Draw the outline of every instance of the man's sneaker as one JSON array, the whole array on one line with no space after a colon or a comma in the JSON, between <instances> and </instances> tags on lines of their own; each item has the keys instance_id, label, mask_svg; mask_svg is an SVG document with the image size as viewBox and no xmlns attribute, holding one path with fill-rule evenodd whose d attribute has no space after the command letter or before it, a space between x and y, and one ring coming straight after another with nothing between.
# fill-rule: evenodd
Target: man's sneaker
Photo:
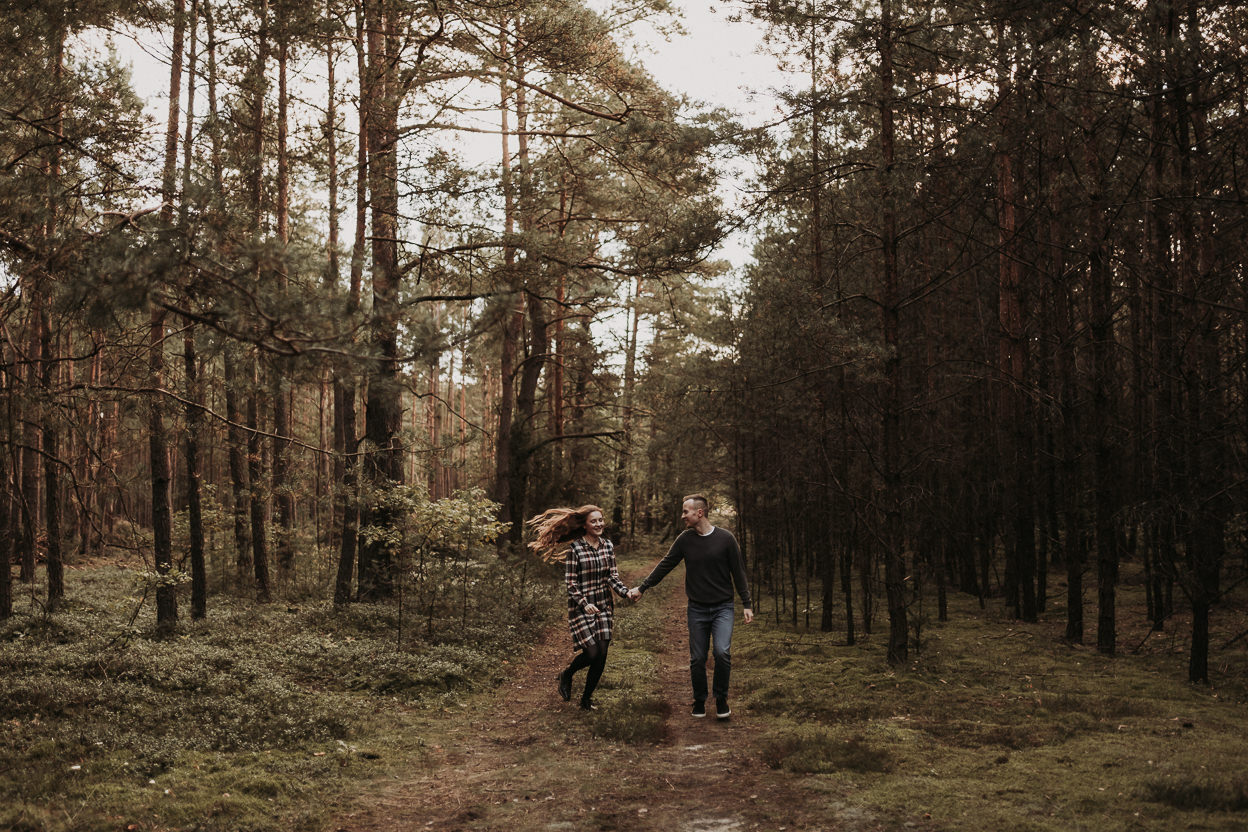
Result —
<instances>
[{"instance_id":1,"label":"man's sneaker","mask_svg":"<svg viewBox=\"0 0 1248 832\"><path fill-rule=\"evenodd\" d=\"M692 707L692 716L695 718L700 718L705 717L706 713L705 703L704 700L695 700Z\"/></svg>"},{"instance_id":2,"label":"man's sneaker","mask_svg":"<svg viewBox=\"0 0 1248 832\"><path fill-rule=\"evenodd\" d=\"M558 686L559 694L565 702L570 700L571 695L572 677L565 669L558 676Z\"/></svg>"},{"instance_id":3,"label":"man's sneaker","mask_svg":"<svg viewBox=\"0 0 1248 832\"><path fill-rule=\"evenodd\" d=\"M732 714L728 705L726 697L716 697L716 717L721 720L726 719Z\"/></svg>"}]
</instances>

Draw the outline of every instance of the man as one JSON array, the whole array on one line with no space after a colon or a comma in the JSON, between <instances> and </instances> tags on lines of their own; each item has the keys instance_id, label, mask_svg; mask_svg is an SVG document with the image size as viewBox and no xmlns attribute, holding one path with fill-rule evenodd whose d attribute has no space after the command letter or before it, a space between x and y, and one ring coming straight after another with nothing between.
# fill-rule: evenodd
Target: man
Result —
<instances>
[{"instance_id":1,"label":"man","mask_svg":"<svg viewBox=\"0 0 1248 832\"><path fill-rule=\"evenodd\" d=\"M686 592L688 599L688 624L690 643L690 670L694 699L692 715L699 718L706 715L707 682L706 665L709 645L713 645L714 657L713 692L716 698L716 718L727 719L731 713L727 699L731 665L730 646L734 619L734 585L744 604L744 622L749 625L753 619L752 605L739 544L730 532L712 525L707 518L708 502L702 494L695 494L684 498L681 517L687 528L679 535L667 554L640 585L630 590L629 599L636 601L645 590L657 585L682 559L686 566Z\"/></svg>"}]
</instances>

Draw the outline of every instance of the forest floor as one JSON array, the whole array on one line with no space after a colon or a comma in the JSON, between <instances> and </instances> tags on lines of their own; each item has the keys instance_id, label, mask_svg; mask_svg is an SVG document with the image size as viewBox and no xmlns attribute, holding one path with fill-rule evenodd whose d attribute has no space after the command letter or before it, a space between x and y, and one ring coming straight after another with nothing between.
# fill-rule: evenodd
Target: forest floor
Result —
<instances>
[{"instance_id":1,"label":"forest floor","mask_svg":"<svg viewBox=\"0 0 1248 832\"><path fill-rule=\"evenodd\" d=\"M420 829L451 830L663 830L667 832L734 832L742 830L878 829L863 813L843 808L802 785L801 779L762 762L764 736L761 723L737 706L730 719L692 718L683 588L678 576L648 594L636 607L618 604L619 631L609 657L609 669L596 696L599 711L586 713L577 704L584 673L578 674L572 702L564 703L556 692L556 675L572 657L566 626L555 626L508 682L448 728L441 726L434 757L425 769L378 782L336 824L343 832L376 832Z\"/></svg>"},{"instance_id":2,"label":"forest floor","mask_svg":"<svg viewBox=\"0 0 1248 832\"><path fill-rule=\"evenodd\" d=\"M883 659L884 638L867 636L847 647L842 633L824 634L783 622L780 609L747 627L738 619L734 635L733 716L725 721L691 718L683 589L680 570L639 604L617 606L619 626L595 712L585 714L572 703L558 699L554 676L571 657L566 629L556 626L498 690L478 697L458 714L424 721L426 744L416 766L391 769L347 804L327 829L343 832L406 830L665 830L669 832L932 830L1241 830L1248 827L1248 777L1242 767L1243 737L1248 726L1243 650L1224 655L1218 686L1204 687L1184 683L1182 627L1144 639L1138 656L1105 657L1086 647L1060 643L1061 611L1032 626L1011 621L964 598L954 600L950 623L925 627L923 647L909 668L894 672ZM1120 627L1124 654L1147 632L1145 621L1124 611ZM633 583L647 571L633 561L623 570Z\"/></svg>"},{"instance_id":3,"label":"forest floor","mask_svg":"<svg viewBox=\"0 0 1248 832\"><path fill-rule=\"evenodd\" d=\"M819 632L818 597L780 598L761 586L756 621L733 632L732 718L691 718L682 569L635 604L617 604L617 629L594 712L572 703L558 698L555 675L572 656L556 570L519 570L492 557L482 562L477 595L460 597L436 626L418 616L415 593L403 619L393 605L334 606L312 594L263 605L227 593L212 596L210 617L159 638L129 562L74 566L66 608L52 615L39 608L40 586L25 587L13 616L0 629L0 829L33 832L120 830L136 832L311 832L617 830L680 832L830 832L991 830L995 832L1155 832L1248 829L1248 774L1243 765L1248 716L1248 587L1238 565L1213 621L1210 685L1186 682L1190 624L1181 608L1155 633L1146 621L1138 569L1128 564L1118 591L1118 656L1063 641L1065 597L1057 580L1038 623L1013 621L998 600L950 595L948 621L937 621L931 598L913 603L910 660L890 667L880 625L847 643L842 612L834 614L835 632ZM621 555L621 571L631 584L647 573L662 546L652 542L643 554Z\"/></svg>"}]
</instances>

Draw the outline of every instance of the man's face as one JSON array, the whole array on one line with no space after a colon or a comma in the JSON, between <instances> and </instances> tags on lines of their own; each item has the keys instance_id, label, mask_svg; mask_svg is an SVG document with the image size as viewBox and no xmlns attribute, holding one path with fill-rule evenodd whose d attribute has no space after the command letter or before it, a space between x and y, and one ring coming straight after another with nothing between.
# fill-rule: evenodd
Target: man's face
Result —
<instances>
[{"instance_id":1,"label":"man's face","mask_svg":"<svg viewBox=\"0 0 1248 832\"><path fill-rule=\"evenodd\" d=\"M691 528L697 525L703 515L703 511L698 502L690 500L683 502L682 513L682 518L687 528Z\"/></svg>"}]
</instances>

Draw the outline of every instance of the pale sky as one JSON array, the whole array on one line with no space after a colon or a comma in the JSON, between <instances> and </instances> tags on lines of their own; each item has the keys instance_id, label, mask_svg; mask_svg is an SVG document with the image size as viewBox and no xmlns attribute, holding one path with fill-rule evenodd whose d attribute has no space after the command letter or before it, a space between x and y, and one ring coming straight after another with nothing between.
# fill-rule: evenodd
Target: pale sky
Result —
<instances>
[{"instance_id":1,"label":"pale sky","mask_svg":"<svg viewBox=\"0 0 1248 832\"><path fill-rule=\"evenodd\" d=\"M772 119L776 112L772 89L784 83L784 76L777 67L775 59L757 52L763 33L762 27L754 21L730 22L727 4L704 0L673 0L673 5L682 8L685 35L675 36L667 43L656 35L645 44L634 44L640 60L657 80L670 90L688 93L691 97L741 113L748 126L758 126Z\"/></svg>"}]
</instances>

